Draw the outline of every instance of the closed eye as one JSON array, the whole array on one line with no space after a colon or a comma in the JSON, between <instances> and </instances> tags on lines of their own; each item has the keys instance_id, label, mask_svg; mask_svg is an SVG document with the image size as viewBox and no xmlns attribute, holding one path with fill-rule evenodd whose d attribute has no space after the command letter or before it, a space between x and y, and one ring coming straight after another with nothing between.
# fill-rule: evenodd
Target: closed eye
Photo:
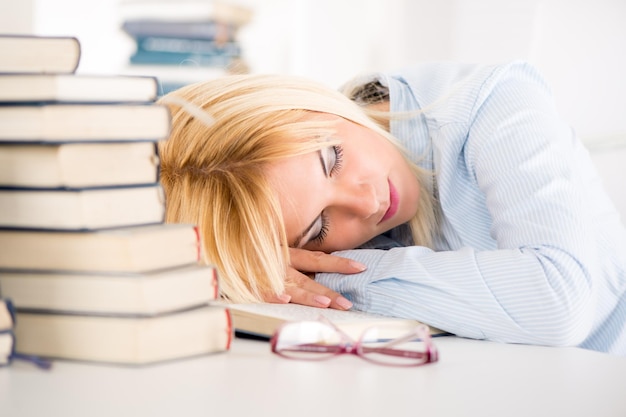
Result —
<instances>
[{"instance_id":1,"label":"closed eye","mask_svg":"<svg viewBox=\"0 0 626 417\"><path fill-rule=\"evenodd\" d=\"M333 145L332 148L334 155L334 162L331 167L330 172L330 176L338 175L336 174L341 170L343 162L343 147L339 145Z\"/></svg>"},{"instance_id":2,"label":"closed eye","mask_svg":"<svg viewBox=\"0 0 626 417\"><path fill-rule=\"evenodd\" d=\"M318 217L309 225L295 242L294 247L302 247L312 242L318 245L322 244L329 231L329 222L327 217L323 211ZM335 176L341 171L343 160L343 148L339 145L334 145L319 151L321 166L325 175L328 179Z\"/></svg>"},{"instance_id":3,"label":"closed eye","mask_svg":"<svg viewBox=\"0 0 626 417\"><path fill-rule=\"evenodd\" d=\"M333 145L327 149L326 156L323 160L323 165L326 177L331 177L335 176L341 171L343 160L343 148L339 145ZM310 242L320 245L324 242L329 230L329 222L327 217L323 211L322 212L316 221L320 223L321 225L317 234L310 239Z\"/></svg>"},{"instance_id":4,"label":"closed eye","mask_svg":"<svg viewBox=\"0 0 626 417\"><path fill-rule=\"evenodd\" d=\"M310 243L313 243L317 245L322 245L328 233L328 219L326 215L325 215L323 211L319 218L321 220L321 224L320 229L316 236L313 237L310 241Z\"/></svg>"}]
</instances>

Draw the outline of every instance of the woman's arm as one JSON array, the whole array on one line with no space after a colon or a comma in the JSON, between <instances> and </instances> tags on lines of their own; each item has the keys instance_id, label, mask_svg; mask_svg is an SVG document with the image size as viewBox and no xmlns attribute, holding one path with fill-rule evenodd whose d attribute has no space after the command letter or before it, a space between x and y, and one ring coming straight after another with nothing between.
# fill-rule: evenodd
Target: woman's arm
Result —
<instances>
[{"instance_id":1,"label":"woman's arm","mask_svg":"<svg viewBox=\"0 0 626 417\"><path fill-rule=\"evenodd\" d=\"M356 250L339 253L368 265L368 270L358 275L318 274L317 281L347 296L358 309L397 316L416 318L434 326L462 336L512 342L557 345L579 344L589 334L595 303L595 280L598 272L595 236L585 188L585 172L580 173L573 134L559 119L545 84L531 68L523 66L515 66L496 80L486 80L468 120L450 123L433 133L434 149L442 151L438 179L443 211L452 230L457 236L474 237L481 232L496 242L495 248L474 248L463 237L457 250L437 252L421 247L396 248L386 251ZM467 209L472 205L458 204L463 198L481 200L489 217L484 225L468 223ZM462 149L456 154L446 154L445 141L464 131Z\"/></svg>"},{"instance_id":2,"label":"woman's arm","mask_svg":"<svg viewBox=\"0 0 626 417\"><path fill-rule=\"evenodd\" d=\"M350 259L336 256L317 251L310 251L302 249L290 248L290 266L286 273L286 290L284 295L268 297L266 301L277 303L293 303L322 308L332 308L346 311L352 307L352 303L340 294L316 282L307 273L313 274L317 272L333 272L345 274L352 274L364 271L366 266Z\"/></svg>"}]
</instances>

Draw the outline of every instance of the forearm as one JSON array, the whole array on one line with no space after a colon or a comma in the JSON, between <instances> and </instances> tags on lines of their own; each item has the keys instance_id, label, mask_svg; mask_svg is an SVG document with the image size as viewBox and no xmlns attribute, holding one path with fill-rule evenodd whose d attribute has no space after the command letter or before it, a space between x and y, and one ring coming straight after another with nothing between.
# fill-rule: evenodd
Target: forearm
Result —
<instances>
[{"instance_id":1,"label":"forearm","mask_svg":"<svg viewBox=\"0 0 626 417\"><path fill-rule=\"evenodd\" d=\"M581 341L587 334L591 325L591 311L594 301L587 274L565 255L554 249L545 249L540 253L521 250L503 250L478 252L468 248L446 252L434 252L418 246L385 251L369 250L342 251L341 255L352 258L369 265L367 270L359 275L317 274L317 281L343 294L355 304L355 308L377 313L416 319L460 336L508 342L556 345L573 345Z\"/></svg>"}]
</instances>

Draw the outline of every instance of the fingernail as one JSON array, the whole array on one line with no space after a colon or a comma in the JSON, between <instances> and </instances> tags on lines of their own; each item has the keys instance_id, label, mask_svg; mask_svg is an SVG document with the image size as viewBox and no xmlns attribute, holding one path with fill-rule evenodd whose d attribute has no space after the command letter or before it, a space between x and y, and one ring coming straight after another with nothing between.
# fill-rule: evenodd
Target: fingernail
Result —
<instances>
[{"instance_id":1,"label":"fingernail","mask_svg":"<svg viewBox=\"0 0 626 417\"><path fill-rule=\"evenodd\" d=\"M361 272L367 269L367 266L359 262L355 261L350 261L350 266L359 271L360 272Z\"/></svg>"},{"instance_id":2,"label":"fingernail","mask_svg":"<svg viewBox=\"0 0 626 417\"><path fill-rule=\"evenodd\" d=\"M285 303L289 303L291 299L291 296L287 294L284 293L280 295L279 294L278 299L281 301Z\"/></svg>"},{"instance_id":3,"label":"fingernail","mask_svg":"<svg viewBox=\"0 0 626 417\"><path fill-rule=\"evenodd\" d=\"M342 308L346 310L350 309L353 305L354 304L347 299L341 296L335 300L338 305Z\"/></svg>"},{"instance_id":4,"label":"fingernail","mask_svg":"<svg viewBox=\"0 0 626 417\"><path fill-rule=\"evenodd\" d=\"M319 304L324 306L328 306L331 302L331 299L325 296L321 295L315 295L313 298L314 301Z\"/></svg>"}]
</instances>

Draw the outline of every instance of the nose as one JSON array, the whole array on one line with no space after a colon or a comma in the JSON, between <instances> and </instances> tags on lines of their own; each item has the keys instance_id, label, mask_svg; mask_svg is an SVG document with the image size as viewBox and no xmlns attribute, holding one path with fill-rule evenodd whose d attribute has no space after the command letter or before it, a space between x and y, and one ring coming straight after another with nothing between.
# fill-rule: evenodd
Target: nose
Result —
<instances>
[{"instance_id":1,"label":"nose","mask_svg":"<svg viewBox=\"0 0 626 417\"><path fill-rule=\"evenodd\" d=\"M376 191L373 185L368 183L364 183L349 184L343 187L338 190L338 207L350 215L359 218L366 219L378 213L381 205L377 198Z\"/></svg>"}]
</instances>

